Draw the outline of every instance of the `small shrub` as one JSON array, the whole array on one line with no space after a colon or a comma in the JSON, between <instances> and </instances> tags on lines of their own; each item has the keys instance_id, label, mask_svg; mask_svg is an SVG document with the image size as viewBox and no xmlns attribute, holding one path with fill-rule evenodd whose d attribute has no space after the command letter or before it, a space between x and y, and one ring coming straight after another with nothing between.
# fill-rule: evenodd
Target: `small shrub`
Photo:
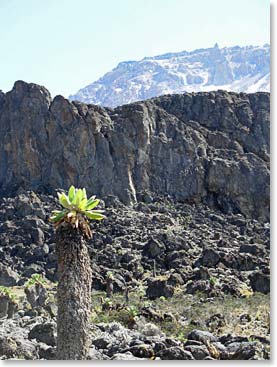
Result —
<instances>
[{"instance_id":1,"label":"small shrub","mask_svg":"<svg viewBox=\"0 0 277 367\"><path fill-rule=\"evenodd\" d=\"M16 303L17 301L16 295L7 287L3 286L0 286L0 295L4 295L8 297L10 301L12 301Z\"/></svg>"},{"instance_id":2,"label":"small shrub","mask_svg":"<svg viewBox=\"0 0 277 367\"><path fill-rule=\"evenodd\" d=\"M209 282L211 286L215 286L217 283L217 279L214 277L210 277Z\"/></svg>"},{"instance_id":3,"label":"small shrub","mask_svg":"<svg viewBox=\"0 0 277 367\"><path fill-rule=\"evenodd\" d=\"M25 287L29 288L34 285L39 284L43 286L46 284L46 281L41 274L34 273L36 274L32 274L31 278L25 283Z\"/></svg>"}]
</instances>

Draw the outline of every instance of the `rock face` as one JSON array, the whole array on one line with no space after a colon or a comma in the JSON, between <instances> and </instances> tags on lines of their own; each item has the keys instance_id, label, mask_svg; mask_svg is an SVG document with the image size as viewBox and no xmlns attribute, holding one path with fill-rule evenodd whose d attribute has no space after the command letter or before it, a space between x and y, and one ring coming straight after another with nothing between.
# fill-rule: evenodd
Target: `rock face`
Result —
<instances>
[{"instance_id":1,"label":"rock face","mask_svg":"<svg viewBox=\"0 0 277 367\"><path fill-rule=\"evenodd\" d=\"M10 92L0 95L0 124L1 128L0 151L0 187L2 194L9 194L29 189L45 192L50 192L57 188L67 188L71 185L87 187L89 193L94 193L100 196L114 195L127 205L137 201L139 192L145 190L162 195L170 195L174 200L192 203L205 203L212 207L216 207L226 212L240 212L244 215L267 221L269 217L269 120L270 98L269 93L242 94L230 93L223 91L164 96L111 109L69 101L58 95L52 101L48 91L43 87L18 81Z\"/></svg>"},{"instance_id":2,"label":"rock face","mask_svg":"<svg viewBox=\"0 0 277 367\"><path fill-rule=\"evenodd\" d=\"M169 53L152 57L147 57L141 60L120 62L115 68L96 81L81 89L74 95L69 96L69 99L112 107L169 93L177 93L207 91L222 89L230 91L250 93L260 91L270 91L270 48L267 44L263 46L227 47L220 49L217 44L213 47L195 50L190 52L184 51L176 53Z\"/></svg>"}]
</instances>

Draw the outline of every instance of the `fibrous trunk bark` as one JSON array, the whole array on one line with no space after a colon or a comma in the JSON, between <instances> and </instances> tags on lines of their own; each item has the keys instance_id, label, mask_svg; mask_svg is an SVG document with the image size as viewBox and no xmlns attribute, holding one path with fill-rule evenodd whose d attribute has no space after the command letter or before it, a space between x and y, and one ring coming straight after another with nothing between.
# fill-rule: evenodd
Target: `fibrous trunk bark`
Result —
<instances>
[{"instance_id":1,"label":"fibrous trunk bark","mask_svg":"<svg viewBox=\"0 0 277 367\"><path fill-rule=\"evenodd\" d=\"M90 343L89 327L91 303L91 286L92 274L88 250L86 242L81 232L67 223L63 223L56 229L56 248L58 263L58 276L59 280L57 292L58 311L57 318L57 359L62 360L82 360L87 359Z\"/></svg>"}]
</instances>

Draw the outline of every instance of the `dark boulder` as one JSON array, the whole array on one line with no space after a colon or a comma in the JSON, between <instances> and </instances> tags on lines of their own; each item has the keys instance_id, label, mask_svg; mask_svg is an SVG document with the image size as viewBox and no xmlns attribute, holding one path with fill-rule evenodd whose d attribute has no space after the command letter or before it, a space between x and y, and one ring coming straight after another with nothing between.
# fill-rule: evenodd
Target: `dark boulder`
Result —
<instances>
[{"instance_id":1,"label":"dark boulder","mask_svg":"<svg viewBox=\"0 0 277 367\"><path fill-rule=\"evenodd\" d=\"M227 350L230 356L229 358L233 360L255 360L263 358L265 353L264 347L259 343L257 342L242 342L240 343L232 343L228 345Z\"/></svg>"},{"instance_id":2,"label":"dark boulder","mask_svg":"<svg viewBox=\"0 0 277 367\"><path fill-rule=\"evenodd\" d=\"M55 346L56 344L56 326L54 323L48 322L47 323L39 324L35 325L30 331L28 335L29 340L34 339L35 339L40 342L42 342L50 346Z\"/></svg>"},{"instance_id":3,"label":"dark boulder","mask_svg":"<svg viewBox=\"0 0 277 367\"><path fill-rule=\"evenodd\" d=\"M267 294L270 292L270 275L268 274L264 274L264 273L260 271L256 271L249 275L250 284L253 290L253 291L262 293Z\"/></svg>"},{"instance_id":4,"label":"dark boulder","mask_svg":"<svg viewBox=\"0 0 277 367\"><path fill-rule=\"evenodd\" d=\"M145 245L143 249L143 254L151 258L155 258L160 255L165 251L165 245L156 240L152 238L145 244Z\"/></svg>"},{"instance_id":5,"label":"dark boulder","mask_svg":"<svg viewBox=\"0 0 277 367\"><path fill-rule=\"evenodd\" d=\"M135 357L142 358L148 358L148 359L154 356L155 354L153 349L151 345L147 344L138 344L140 345L135 345L129 348L128 347L128 351L132 353Z\"/></svg>"},{"instance_id":6,"label":"dark boulder","mask_svg":"<svg viewBox=\"0 0 277 367\"><path fill-rule=\"evenodd\" d=\"M190 351L185 350L182 348L178 346L174 346L169 348L161 350L157 355L162 360L192 360L194 359L193 356Z\"/></svg>"},{"instance_id":7,"label":"dark boulder","mask_svg":"<svg viewBox=\"0 0 277 367\"><path fill-rule=\"evenodd\" d=\"M17 283L19 279L19 275L9 267L2 264L0 264L0 285L5 286L15 286Z\"/></svg>"},{"instance_id":8,"label":"dark boulder","mask_svg":"<svg viewBox=\"0 0 277 367\"><path fill-rule=\"evenodd\" d=\"M56 360L56 350L55 348L43 343L39 343L39 347L38 351L39 357L40 359L51 360Z\"/></svg>"},{"instance_id":9,"label":"dark boulder","mask_svg":"<svg viewBox=\"0 0 277 367\"><path fill-rule=\"evenodd\" d=\"M220 256L218 252L214 249L210 248L207 248L203 250L203 252L201 262L203 266L209 267L213 267L217 265L218 264L220 260Z\"/></svg>"},{"instance_id":10,"label":"dark boulder","mask_svg":"<svg viewBox=\"0 0 277 367\"><path fill-rule=\"evenodd\" d=\"M205 331L194 329L188 334L187 339L192 340L199 341L205 344L205 343L210 342L217 342L218 340L218 338L211 333L207 331Z\"/></svg>"},{"instance_id":11,"label":"dark boulder","mask_svg":"<svg viewBox=\"0 0 277 367\"><path fill-rule=\"evenodd\" d=\"M198 360L202 360L206 357L210 355L208 350L206 346L202 345L198 346L199 345L189 345L184 348L185 351L188 351L193 355L194 359Z\"/></svg>"},{"instance_id":12,"label":"dark boulder","mask_svg":"<svg viewBox=\"0 0 277 367\"><path fill-rule=\"evenodd\" d=\"M0 292L0 318L7 316L9 304L9 297L5 294L1 294Z\"/></svg>"},{"instance_id":13,"label":"dark boulder","mask_svg":"<svg viewBox=\"0 0 277 367\"><path fill-rule=\"evenodd\" d=\"M146 296L150 299L152 300L158 298L162 296L169 298L173 296L174 292L174 288L170 285L168 283L167 279L157 279L153 278L155 279L150 279L148 280L148 284L146 290Z\"/></svg>"}]
</instances>

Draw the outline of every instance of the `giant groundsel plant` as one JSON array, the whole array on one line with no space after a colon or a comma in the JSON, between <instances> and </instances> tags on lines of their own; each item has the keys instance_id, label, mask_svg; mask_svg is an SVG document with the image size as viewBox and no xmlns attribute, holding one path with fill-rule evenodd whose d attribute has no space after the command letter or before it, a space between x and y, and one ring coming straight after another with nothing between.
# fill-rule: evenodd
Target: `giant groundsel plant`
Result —
<instances>
[{"instance_id":1,"label":"giant groundsel plant","mask_svg":"<svg viewBox=\"0 0 277 367\"><path fill-rule=\"evenodd\" d=\"M81 230L86 236L86 237L91 238L92 234L89 226L88 219L95 220L101 220L106 217L102 214L104 210L99 210L95 209L98 204L101 201L94 196L91 196L88 200L85 188L81 189L78 189L73 186L69 188L68 194L63 193L58 193L59 202L63 208L62 210L56 210L52 212L52 216L50 217L50 221L54 223L55 226L57 226L64 222L70 223L73 227Z\"/></svg>"}]
</instances>

